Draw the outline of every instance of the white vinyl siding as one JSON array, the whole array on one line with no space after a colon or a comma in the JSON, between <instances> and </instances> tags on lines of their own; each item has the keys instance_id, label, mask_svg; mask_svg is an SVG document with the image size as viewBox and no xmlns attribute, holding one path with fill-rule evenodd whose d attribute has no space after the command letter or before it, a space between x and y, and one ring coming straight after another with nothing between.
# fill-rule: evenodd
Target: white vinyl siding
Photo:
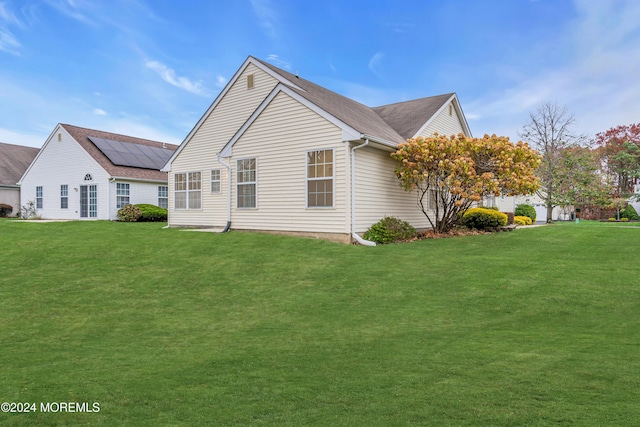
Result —
<instances>
[{"instance_id":1,"label":"white vinyl siding","mask_svg":"<svg viewBox=\"0 0 640 427\"><path fill-rule=\"evenodd\" d=\"M367 147L355 151L356 199L355 213L356 221L355 232L364 233L370 226L386 216L394 216L408 222L416 228L421 229L431 228L428 221L417 205L418 198L416 191L407 192L402 189L394 172L396 161L391 158L390 152Z\"/></svg>"},{"instance_id":2,"label":"white vinyl siding","mask_svg":"<svg viewBox=\"0 0 640 427\"><path fill-rule=\"evenodd\" d=\"M226 167L219 163L216 155L255 110L277 83L275 79L252 64L249 64L209 115L191 137L184 148L173 161L171 165L172 172L178 173L193 170L209 170L213 166L220 165L220 182L221 190L227 188L228 173ZM174 211L173 191L170 191L170 219L171 225L190 225L225 226L227 219L227 197L225 190L218 193L208 191L202 191L202 210L186 210ZM254 75L254 88L247 91L247 77L250 73ZM174 173L169 175L169 188L173 190L173 183ZM235 193L232 198L232 206L235 206ZM235 167L235 160L231 163Z\"/></svg>"},{"instance_id":3,"label":"white vinyl siding","mask_svg":"<svg viewBox=\"0 0 640 427\"><path fill-rule=\"evenodd\" d=\"M331 233L348 233L347 214L348 204L346 199L347 153L340 129L284 93L279 93L252 124L236 143L233 148L234 159L243 159L259 154L258 175L257 209L232 209L232 223L234 228L262 230ZM317 149L332 150L334 155L333 164L333 207L320 209L307 207L307 151ZM232 188L235 193L235 181Z\"/></svg>"},{"instance_id":4,"label":"white vinyl siding","mask_svg":"<svg viewBox=\"0 0 640 427\"><path fill-rule=\"evenodd\" d=\"M432 135L437 132L438 134L447 136L456 135L460 133L465 133L461 123L461 118L451 103L448 103L419 135L427 137ZM451 115L449 114L450 110L451 105Z\"/></svg>"}]
</instances>

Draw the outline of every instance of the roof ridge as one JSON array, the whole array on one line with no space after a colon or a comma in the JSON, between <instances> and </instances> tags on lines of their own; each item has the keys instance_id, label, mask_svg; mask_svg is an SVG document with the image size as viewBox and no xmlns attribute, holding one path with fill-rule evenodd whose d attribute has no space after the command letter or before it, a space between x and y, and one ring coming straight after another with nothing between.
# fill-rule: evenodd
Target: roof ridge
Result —
<instances>
[{"instance_id":1,"label":"roof ridge","mask_svg":"<svg viewBox=\"0 0 640 427\"><path fill-rule=\"evenodd\" d=\"M120 136L121 137L129 138L137 140L149 142L157 144L161 144L173 147L177 149L178 145L165 142L161 141L144 138L113 132L90 128L83 127L64 123L59 123L63 128L68 127L90 132L96 132L101 134L105 134L112 135L116 137ZM124 142L129 142L127 141L121 141ZM103 139L108 139L107 137ZM128 143L133 143L132 141Z\"/></svg>"}]
</instances>

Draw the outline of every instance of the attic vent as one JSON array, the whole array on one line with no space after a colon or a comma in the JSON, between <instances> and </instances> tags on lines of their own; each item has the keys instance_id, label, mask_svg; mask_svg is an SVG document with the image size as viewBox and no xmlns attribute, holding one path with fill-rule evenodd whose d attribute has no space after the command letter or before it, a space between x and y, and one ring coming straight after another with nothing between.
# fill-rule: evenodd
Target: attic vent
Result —
<instances>
[{"instance_id":1,"label":"attic vent","mask_svg":"<svg viewBox=\"0 0 640 427\"><path fill-rule=\"evenodd\" d=\"M59 133L58 132L57 137L58 142L61 142L61 133Z\"/></svg>"},{"instance_id":2,"label":"attic vent","mask_svg":"<svg viewBox=\"0 0 640 427\"><path fill-rule=\"evenodd\" d=\"M254 76L253 74L249 74L248 76L247 74L247 89L251 89L254 88Z\"/></svg>"},{"instance_id":3,"label":"attic vent","mask_svg":"<svg viewBox=\"0 0 640 427\"><path fill-rule=\"evenodd\" d=\"M91 174L87 173L84 178L84 181L92 181L93 179Z\"/></svg>"},{"instance_id":4,"label":"attic vent","mask_svg":"<svg viewBox=\"0 0 640 427\"><path fill-rule=\"evenodd\" d=\"M449 115L452 116L453 114L453 108L452 104L449 104Z\"/></svg>"}]
</instances>

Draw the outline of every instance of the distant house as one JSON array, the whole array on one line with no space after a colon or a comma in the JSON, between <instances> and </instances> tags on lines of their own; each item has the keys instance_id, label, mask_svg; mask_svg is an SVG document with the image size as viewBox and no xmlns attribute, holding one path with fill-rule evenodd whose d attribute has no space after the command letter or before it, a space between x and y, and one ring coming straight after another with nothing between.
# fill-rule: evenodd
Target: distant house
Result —
<instances>
[{"instance_id":1,"label":"distant house","mask_svg":"<svg viewBox=\"0 0 640 427\"><path fill-rule=\"evenodd\" d=\"M58 124L20 180L22 205L34 201L39 215L46 219L93 219L112 220L117 219L117 210L127 204L145 203L167 207L168 199L167 174L159 170L175 151L178 146L149 140L64 124Z\"/></svg>"},{"instance_id":2,"label":"distant house","mask_svg":"<svg viewBox=\"0 0 640 427\"><path fill-rule=\"evenodd\" d=\"M163 170L169 172L169 222L170 226L217 227L317 236L345 242L361 240L359 235L384 216L397 216L419 228L429 228L428 222L416 204L416 193L403 192L394 173L395 163L389 154L408 138L421 135L471 133L455 92L371 108L253 57L248 57L185 139Z\"/></svg>"},{"instance_id":3,"label":"distant house","mask_svg":"<svg viewBox=\"0 0 640 427\"><path fill-rule=\"evenodd\" d=\"M0 143L0 204L5 204L13 207L13 211L8 216L16 216L20 210L20 189L18 182L39 151L38 148L2 143Z\"/></svg>"}]
</instances>

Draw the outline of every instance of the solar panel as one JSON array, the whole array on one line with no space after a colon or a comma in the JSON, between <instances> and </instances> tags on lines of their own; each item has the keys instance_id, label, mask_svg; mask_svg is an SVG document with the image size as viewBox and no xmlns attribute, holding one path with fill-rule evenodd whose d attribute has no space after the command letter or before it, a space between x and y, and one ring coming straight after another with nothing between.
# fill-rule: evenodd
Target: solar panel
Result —
<instances>
[{"instance_id":1,"label":"solar panel","mask_svg":"<svg viewBox=\"0 0 640 427\"><path fill-rule=\"evenodd\" d=\"M112 140L89 136L89 138L96 146L114 165L134 167L149 169L161 169L169 159L174 152L168 149L126 142Z\"/></svg>"}]
</instances>

